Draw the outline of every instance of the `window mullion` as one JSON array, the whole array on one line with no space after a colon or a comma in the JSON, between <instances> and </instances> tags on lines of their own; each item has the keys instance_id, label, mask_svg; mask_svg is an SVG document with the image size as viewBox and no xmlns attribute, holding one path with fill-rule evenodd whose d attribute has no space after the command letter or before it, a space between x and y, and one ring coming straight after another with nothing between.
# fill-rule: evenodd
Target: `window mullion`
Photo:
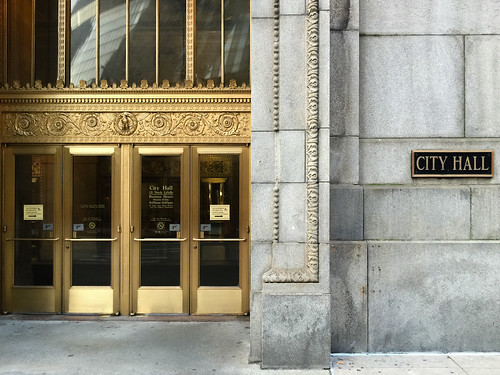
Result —
<instances>
[{"instance_id":1,"label":"window mullion","mask_svg":"<svg viewBox=\"0 0 500 375\"><path fill-rule=\"evenodd\" d=\"M221 0L221 84L224 84L224 73L225 75L224 66L224 48L225 44L224 42L225 38L224 33L225 35L224 24L224 0Z\"/></svg>"},{"instance_id":2,"label":"window mullion","mask_svg":"<svg viewBox=\"0 0 500 375\"><path fill-rule=\"evenodd\" d=\"M185 79L194 82L195 74L195 57L196 23L196 0L186 0L186 66L186 75Z\"/></svg>"},{"instance_id":3,"label":"window mullion","mask_svg":"<svg viewBox=\"0 0 500 375\"><path fill-rule=\"evenodd\" d=\"M129 79L129 52L130 30L130 0L126 0L126 22L125 43L125 79L128 83Z\"/></svg>"},{"instance_id":4,"label":"window mullion","mask_svg":"<svg viewBox=\"0 0 500 375\"><path fill-rule=\"evenodd\" d=\"M95 59L96 67L96 84L99 85L99 77L100 49L100 0L96 0L96 61Z\"/></svg>"},{"instance_id":5,"label":"window mullion","mask_svg":"<svg viewBox=\"0 0 500 375\"><path fill-rule=\"evenodd\" d=\"M156 39L155 43L156 49L156 72L155 79L157 84L159 81L159 60L160 54L159 47L160 49L159 43L159 39L160 35L159 31L160 21L160 0L156 0Z\"/></svg>"}]
</instances>

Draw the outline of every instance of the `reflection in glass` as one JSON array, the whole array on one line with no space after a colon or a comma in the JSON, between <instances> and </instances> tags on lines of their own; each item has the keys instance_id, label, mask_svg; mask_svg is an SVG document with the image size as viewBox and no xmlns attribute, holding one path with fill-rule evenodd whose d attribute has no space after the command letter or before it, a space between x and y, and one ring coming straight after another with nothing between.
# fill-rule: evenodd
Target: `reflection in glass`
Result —
<instances>
[{"instance_id":1,"label":"reflection in glass","mask_svg":"<svg viewBox=\"0 0 500 375\"><path fill-rule=\"evenodd\" d=\"M58 0L47 0L43 1L35 1L35 80L41 80L44 85L48 83L54 84L57 79L58 57Z\"/></svg>"},{"instance_id":2,"label":"reflection in glass","mask_svg":"<svg viewBox=\"0 0 500 375\"><path fill-rule=\"evenodd\" d=\"M167 242L141 242L141 286L180 286L180 242L171 243Z\"/></svg>"},{"instance_id":3,"label":"reflection in glass","mask_svg":"<svg viewBox=\"0 0 500 375\"><path fill-rule=\"evenodd\" d=\"M178 238L180 234L181 204L180 200L181 188L180 180L181 172L181 156L143 156L141 160L142 165L141 192L141 238ZM159 242L141 242L141 286L180 286L180 242Z\"/></svg>"},{"instance_id":4,"label":"reflection in glass","mask_svg":"<svg viewBox=\"0 0 500 375\"><path fill-rule=\"evenodd\" d=\"M72 242L72 286L111 286L111 242Z\"/></svg>"},{"instance_id":5,"label":"reflection in glass","mask_svg":"<svg viewBox=\"0 0 500 375\"><path fill-rule=\"evenodd\" d=\"M54 238L54 155L15 155L15 225L14 234L15 238ZM53 242L34 240L30 241L14 241L14 284L18 286L53 285Z\"/></svg>"},{"instance_id":6,"label":"reflection in glass","mask_svg":"<svg viewBox=\"0 0 500 375\"><path fill-rule=\"evenodd\" d=\"M198 0L196 7L196 72L197 82L205 84L208 79L212 79L217 86L221 81L221 0Z\"/></svg>"},{"instance_id":7,"label":"reflection in glass","mask_svg":"<svg viewBox=\"0 0 500 375\"><path fill-rule=\"evenodd\" d=\"M73 238L78 239L111 239L111 214L112 210L111 189L112 183L111 156L73 156L73 220L72 224ZM84 242L72 242L72 285L104 285L109 286L111 281L111 242L95 241L88 241Z\"/></svg>"},{"instance_id":8,"label":"reflection in glass","mask_svg":"<svg viewBox=\"0 0 500 375\"><path fill-rule=\"evenodd\" d=\"M249 0L224 0L224 70L225 82L228 83L230 79L235 79L238 84L245 83L249 84L250 79L249 75L250 69L250 5Z\"/></svg>"},{"instance_id":9,"label":"reflection in glass","mask_svg":"<svg viewBox=\"0 0 500 375\"><path fill-rule=\"evenodd\" d=\"M78 86L79 80L84 80L89 84L95 83L96 77L96 0L71 0L71 39L70 43L71 47L70 66L70 82Z\"/></svg>"},{"instance_id":10,"label":"reflection in glass","mask_svg":"<svg viewBox=\"0 0 500 375\"><path fill-rule=\"evenodd\" d=\"M172 83L181 82L185 76L185 54L186 0L160 0L159 27L159 43L160 47L159 52L159 75L160 83L163 79L167 79Z\"/></svg>"},{"instance_id":11,"label":"reflection in glass","mask_svg":"<svg viewBox=\"0 0 500 375\"><path fill-rule=\"evenodd\" d=\"M99 80L107 80L109 85L115 83L119 84L120 80L125 78L126 38L126 0L107 0L100 2L100 28L99 51L100 55L99 62L100 65L99 70L100 75Z\"/></svg>"},{"instance_id":12,"label":"reflection in glass","mask_svg":"<svg viewBox=\"0 0 500 375\"><path fill-rule=\"evenodd\" d=\"M227 238L235 239L239 238L239 155L213 155L200 155L200 238L220 239ZM239 242L200 242L200 286L239 286ZM228 213L219 219L214 214L214 209L227 207Z\"/></svg>"},{"instance_id":13,"label":"reflection in glass","mask_svg":"<svg viewBox=\"0 0 500 375\"><path fill-rule=\"evenodd\" d=\"M146 79L150 84L156 81L156 1L152 0L130 0L130 29L129 62L129 81L132 83L140 84L141 80Z\"/></svg>"}]
</instances>

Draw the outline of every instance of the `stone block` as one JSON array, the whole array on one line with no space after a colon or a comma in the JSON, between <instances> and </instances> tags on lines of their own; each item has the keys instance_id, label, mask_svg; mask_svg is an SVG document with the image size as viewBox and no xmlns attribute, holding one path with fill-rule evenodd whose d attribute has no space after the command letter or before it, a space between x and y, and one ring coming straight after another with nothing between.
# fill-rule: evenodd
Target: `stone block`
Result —
<instances>
[{"instance_id":1,"label":"stone block","mask_svg":"<svg viewBox=\"0 0 500 375\"><path fill-rule=\"evenodd\" d=\"M251 192L251 222L252 234L251 232L252 243L259 242L271 242L273 238L273 211L269 208L273 207L273 192L274 184L266 184L252 183Z\"/></svg>"},{"instance_id":2,"label":"stone block","mask_svg":"<svg viewBox=\"0 0 500 375\"><path fill-rule=\"evenodd\" d=\"M330 120L331 134L340 136L347 135L359 135L359 33L356 31L339 32L331 31L330 48L332 68L330 76Z\"/></svg>"},{"instance_id":3,"label":"stone block","mask_svg":"<svg viewBox=\"0 0 500 375\"><path fill-rule=\"evenodd\" d=\"M325 182L319 184L319 240L320 243L330 243L330 183Z\"/></svg>"},{"instance_id":4,"label":"stone block","mask_svg":"<svg viewBox=\"0 0 500 375\"><path fill-rule=\"evenodd\" d=\"M319 180L321 182L330 182L330 147L330 129L319 129L318 150L319 162L318 160L319 166L318 165Z\"/></svg>"},{"instance_id":5,"label":"stone block","mask_svg":"<svg viewBox=\"0 0 500 375\"><path fill-rule=\"evenodd\" d=\"M318 119L319 123L318 126L323 129L330 129L330 76L331 70L330 61L330 42L329 11L321 11L319 14L319 98Z\"/></svg>"},{"instance_id":6,"label":"stone block","mask_svg":"<svg viewBox=\"0 0 500 375\"><path fill-rule=\"evenodd\" d=\"M251 8L252 14L252 18L274 18L274 3L273 1L265 0L252 0L252 4ZM255 19L253 19L252 22L253 24L255 21Z\"/></svg>"},{"instance_id":7,"label":"stone block","mask_svg":"<svg viewBox=\"0 0 500 375\"><path fill-rule=\"evenodd\" d=\"M331 21L331 30L354 30L359 29L359 0L330 0L331 13L330 17Z\"/></svg>"},{"instance_id":8,"label":"stone block","mask_svg":"<svg viewBox=\"0 0 500 375\"><path fill-rule=\"evenodd\" d=\"M263 328L262 368L295 368L299 369L314 368L329 368L330 346L330 298L328 294L310 295L278 295L262 294Z\"/></svg>"},{"instance_id":9,"label":"stone block","mask_svg":"<svg viewBox=\"0 0 500 375\"><path fill-rule=\"evenodd\" d=\"M306 16L288 16L280 18L280 66L279 73L280 89L279 91L280 103L279 109L280 113L280 129L284 130L289 129L300 129L304 130L306 127L306 115L307 97L306 82L307 70L306 61L307 57L305 40L306 38ZM272 70L272 64L267 68ZM252 93L252 97L256 94Z\"/></svg>"},{"instance_id":10,"label":"stone block","mask_svg":"<svg viewBox=\"0 0 500 375\"><path fill-rule=\"evenodd\" d=\"M363 221L363 209L364 205L363 198L363 188L359 186L339 186L331 185L330 196L330 234L332 240L344 240L348 241L357 240L363 240L363 232L364 228Z\"/></svg>"},{"instance_id":11,"label":"stone block","mask_svg":"<svg viewBox=\"0 0 500 375\"><path fill-rule=\"evenodd\" d=\"M500 186L496 185L497 186L485 187L471 187L471 233L472 239L484 239L488 240L495 239L500 239L500 213L498 209L500 205Z\"/></svg>"},{"instance_id":12,"label":"stone block","mask_svg":"<svg viewBox=\"0 0 500 375\"><path fill-rule=\"evenodd\" d=\"M364 194L364 239L383 240L464 240L470 238L470 189L466 187L381 187L365 187Z\"/></svg>"},{"instance_id":13,"label":"stone block","mask_svg":"<svg viewBox=\"0 0 500 375\"><path fill-rule=\"evenodd\" d=\"M280 0L280 14L283 15L304 15L306 10L306 0Z\"/></svg>"},{"instance_id":14,"label":"stone block","mask_svg":"<svg viewBox=\"0 0 500 375\"><path fill-rule=\"evenodd\" d=\"M466 36L465 41L466 65L466 84L466 136L471 137L500 137L500 35L494 36ZM500 24L500 15L498 21Z\"/></svg>"},{"instance_id":15,"label":"stone block","mask_svg":"<svg viewBox=\"0 0 500 375\"><path fill-rule=\"evenodd\" d=\"M360 184L391 184L438 185L500 184L500 174L496 173L493 178L411 178L411 150L418 150L494 150L497 156L500 151L500 139L463 138L461 139L360 139ZM495 171L499 168L497 164Z\"/></svg>"},{"instance_id":16,"label":"stone block","mask_svg":"<svg viewBox=\"0 0 500 375\"><path fill-rule=\"evenodd\" d=\"M402 4L400 0L386 0L382 2L378 0L366 0L361 2L360 15L361 20L360 31L366 34L488 34L500 33L500 2L485 0L481 1L475 0L415 0Z\"/></svg>"},{"instance_id":17,"label":"stone block","mask_svg":"<svg viewBox=\"0 0 500 375\"><path fill-rule=\"evenodd\" d=\"M251 38L252 43L251 54L252 63L251 65L252 87L252 131L272 131L273 129L273 45L274 41L273 34L273 19L252 19Z\"/></svg>"},{"instance_id":18,"label":"stone block","mask_svg":"<svg viewBox=\"0 0 500 375\"><path fill-rule=\"evenodd\" d=\"M362 137L371 138L428 137L462 137L464 133L464 61L463 38L456 36L399 36L371 37L367 36L360 39L360 133Z\"/></svg>"},{"instance_id":19,"label":"stone block","mask_svg":"<svg viewBox=\"0 0 500 375\"><path fill-rule=\"evenodd\" d=\"M280 242L300 242L304 243L306 239L306 183L282 183L280 186L280 194L279 213L280 229L279 238ZM267 210L272 213L271 209L268 208L273 206L272 205L268 205ZM252 210L252 216L254 216L254 212Z\"/></svg>"},{"instance_id":20,"label":"stone block","mask_svg":"<svg viewBox=\"0 0 500 375\"><path fill-rule=\"evenodd\" d=\"M252 145L251 166L252 170L251 173L253 182L262 182L273 183L275 180L275 132L252 132Z\"/></svg>"},{"instance_id":21,"label":"stone block","mask_svg":"<svg viewBox=\"0 0 500 375\"><path fill-rule=\"evenodd\" d=\"M250 313L251 317L250 322L250 348L249 361L250 363L261 362L262 360L262 294L257 292L252 292L250 300Z\"/></svg>"},{"instance_id":22,"label":"stone block","mask_svg":"<svg viewBox=\"0 0 500 375\"><path fill-rule=\"evenodd\" d=\"M277 243L273 245L272 258L272 264L274 268L282 268L286 269L297 268L301 268L305 266L305 258L304 254L305 250L305 247L303 243Z\"/></svg>"},{"instance_id":23,"label":"stone block","mask_svg":"<svg viewBox=\"0 0 500 375\"><path fill-rule=\"evenodd\" d=\"M332 352L344 353L367 352L367 301L368 290L367 277L367 246L365 242L333 242L331 248L330 269L332 320Z\"/></svg>"},{"instance_id":24,"label":"stone block","mask_svg":"<svg viewBox=\"0 0 500 375\"><path fill-rule=\"evenodd\" d=\"M500 295L497 288L500 283L500 251L500 242L461 242L455 243L445 242L372 242L368 244L369 310L369 352L421 352L440 351L444 352L463 351L491 351L500 346L500 327L498 323L498 314L500 303Z\"/></svg>"},{"instance_id":25,"label":"stone block","mask_svg":"<svg viewBox=\"0 0 500 375\"><path fill-rule=\"evenodd\" d=\"M269 270L272 266L272 247L271 243L266 243L252 242L251 247L251 288L252 292L260 292L262 289L262 277L265 272Z\"/></svg>"},{"instance_id":26,"label":"stone block","mask_svg":"<svg viewBox=\"0 0 500 375\"><path fill-rule=\"evenodd\" d=\"M262 292L268 294L330 294L330 243L319 243L319 257L318 268L319 282L309 283L263 283L262 288ZM301 244L303 249L302 253L297 252L296 256L300 256L302 260L306 257L307 251L306 244Z\"/></svg>"},{"instance_id":27,"label":"stone block","mask_svg":"<svg viewBox=\"0 0 500 375\"><path fill-rule=\"evenodd\" d=\"M359 137L331 137L330 145L331 149L330 160L330 174L331 182L335 184L357 184L359 181Z\"/></svg>"},{"instance_id":28,"label":"stone block","mask_svg":"<svg viewBox=\"0 0 500 375\"><path fill-rule=\"evenodd\" d=\"M285 182L305 182L305 132L301 131L279 131L280 149L280 181Z\"/></svg>"}]
</instances>

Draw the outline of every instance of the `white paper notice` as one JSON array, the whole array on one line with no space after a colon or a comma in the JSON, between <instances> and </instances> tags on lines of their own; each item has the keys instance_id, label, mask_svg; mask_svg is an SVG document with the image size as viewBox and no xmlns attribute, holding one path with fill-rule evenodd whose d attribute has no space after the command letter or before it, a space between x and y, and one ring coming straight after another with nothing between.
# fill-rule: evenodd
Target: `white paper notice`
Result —
<instances>
[{"instance_id":1,"label":"white paper notice","mask_svg":"<svg viewBox=\"0 0 500 375\"><path fill-rule=\"evenodd\" d=\"M29 220L43 220L43 205L41 204L35 204L37 205L31 204L33 205L24 205L24 220L28 221Z\"/></svg>"},{"instance_id":2,"label":"white paper notice","mask_svg":"<svg viewBox=\"0 0 500 375\"><path fill-rule=\"evenodd\" d=\"M230 205L210 205L210 220L230 220Z\"/></svg>"}]
</instances>

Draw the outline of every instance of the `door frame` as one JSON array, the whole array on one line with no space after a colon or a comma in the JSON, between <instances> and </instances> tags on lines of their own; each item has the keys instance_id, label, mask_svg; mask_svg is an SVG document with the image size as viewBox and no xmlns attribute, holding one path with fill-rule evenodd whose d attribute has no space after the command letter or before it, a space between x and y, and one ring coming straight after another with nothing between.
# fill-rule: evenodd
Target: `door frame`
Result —
<instances>
[{"instance_id":1,"label":"door frame","mask_svg":"<svg viewBox=\"0 0 500 375\"><path fill-rule=\"evenodd\" d=\"M62 227L63 223L62 214L62 200L56 198L62 196L62 148L58 146L34 145L13 145L3 147L4 160L3 169L3 203L2 219L4 226L2 240L2 264L1 268L2 284L2 306L4 312L40 312L53 313L61 311L62 301ZM54 179L53 183L54 205L53 264L53 286L14 286L14 259L15 227L15 155L43 155L54 155ZM8 187L6 181L14 181ZM24 303L32 300L36 302L29 304ZM6 202L11 202L7 206Z\"/></svg>"}]
</instances>

